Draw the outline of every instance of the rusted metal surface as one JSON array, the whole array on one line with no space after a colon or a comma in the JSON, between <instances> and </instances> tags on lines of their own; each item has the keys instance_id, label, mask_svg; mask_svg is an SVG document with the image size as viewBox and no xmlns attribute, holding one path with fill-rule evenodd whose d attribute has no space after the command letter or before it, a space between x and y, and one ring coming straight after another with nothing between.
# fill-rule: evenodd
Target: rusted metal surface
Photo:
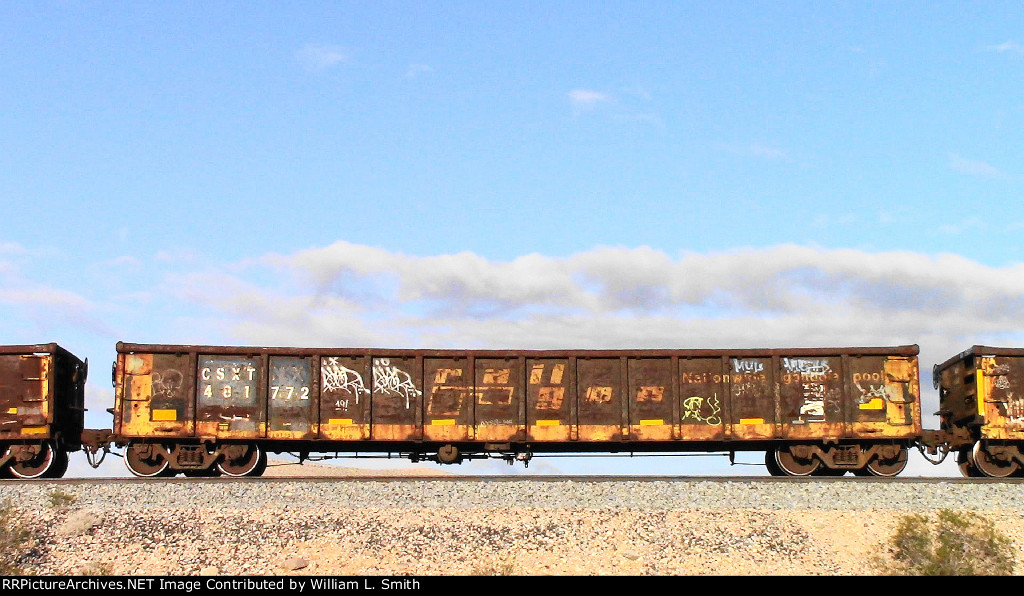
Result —
<instances>
[{"instance_id":1,"label":"rusted metal surface","mask_svg":"<svg viewBox=\"0 0 1024 596\"><path fill-rule=\"evenodd\" d=\"M528 389L527 399L528 403L527 412L528 438L538 442L565 441L576 439L575 429L576 415L576 384L572 382L575 378L576 360L567 358L527 358Z\"/></svg>"},{"instance_id":2,"label":"rusted metal surface","mask_svg":"<svg viewBox=\"0 0 1024 596\"><path fill-rule=\"evenodd\" d=\"M194 394L195 364L194 357L187 354L149 353L119 354L115 376L115 432L126 437L189 437L195 435L195 399Z\"/></svg>"},{"instance_id":3,"label":"rusted metal surface","mask_svg":"<svg viewBox=\"0 0 1024 596\"><path fill-rule=\"evenodd\" d=\"M73 451L80 449L84 420L84 390L87 374L87 364L58 345L50 344L0 346L0 441L19 441L29 443L58 440L60 450Z\"/></svg>"},{"instance_id":4,"label":"rusted metal surface","mask_svg":"<svg viewBox=\"0 0 1024 596\"><path fill-rule=\"evenodd\" d=\"M476 426L475 438L480 441L500 442L525 439L524 426L522 422L525 411L524 393L525 377L525 358L481 358L475 360L475 416Z\"/></svg>"},{"instance_id":5,"label":"rusted metal surface","mask_svg":"<svg viewBox=\"0 0 1024 596\"><path fill-rule=\"evenodd\" d=\"M306 356L295 357L279 356L270 356L269 360L268 417L268 438L277 439L294 439L305 440L317 438L319 418L315 369L316 357Z\"/></svg>"},{"instance_id":6,"label":"rusted metal surface","mask_svg":"<svg viewBox=\"0 0 1024 596\"><path fill-rule=\"evenodd\" d=\"M319 438L323 440L352 441L370 439L371 367L371 359L366 356L334 356L330 351L320 358L320 397Z\"/></svg>"},{"instance_id":7,"label":"rusted metal surface","mask_svg":"<svg viewBox=\"0 0 1024 596\"><path fill-rule=\"evenodd\" d=\"M264 438L266 430L265 418L267 399L265 377L265 357L255 356L230 355L212 353L198 355L196 393L197 412L196 431L199 436L228 439Z\"/></svg>"},{"instance_id":8,"label":"rusted metal surface","mask_svg":"<svg viewBox=\"0 0 1024 596\"><path fill-rule=\"evenodd\" d=\"M31 353L27 354L11 354L0 356L0 407L0 438L49 438L51 417L51 410L53 399L51 370L54 364L53 354L44 353Z\"/></svg>"},{"instance_id":9,"label":"rusted metal surface","mask_svg":"<svg viewBox=\"0 0 1024 596\"><path fill-rule=\"evenodd\" d=\"M423 439L430 441L455 442L473 439L475 392L474 362L469 358L424 358L424 387L423 392L425 402L423 428Z\"/></svg>"},{"instance_id":10,"label":"rusted metal surface","mask_svg":"<svg viewBox=\"0 0 1024 596\"><path fill-rule=\"evenodd\" d=\"M626 358L579 358L577 362L577 414L578 436L580 441L620 441L628 436L628 422L626 406L624 399L626 375Z\"/></svg>"},{"instance_id":11,"label":"rusted metal surface","mask_svg":"<svg viewBox=\"0 0 1024 596\"><path fill-rule=\"evenodd\" d=\"M423 358L419 356L397 355L372 358L371 435L374 440L389 441L421 440L423 436Z\"/></svg>"},{"instance_id":12,"label":"rusted metal surface","mask_svg":"<svg viewBox=\"0 0 1024 596\"><path fill-rule=\"evenodd\" d=\"M872 348L728 350L598 350L584 351L420 350L147 345L118 343L115 440L181 438L142 462L156 470L163 456L198 467L225 453L199 447L204 440L241 449L255 441L277 441L281 449L313 450L388 450L390 445L443 462L460 461L465 453L495 451L518 453L525 451L684 449L683 443L705 448L766 449L785 441L820 445L804 454L800 444L785 452L785 465L801 470L820 460L825 466L862 467L886 445L898 449L889 456L896 466L901 447L921 436L916 346ZM844 441L876 441L879 446L835 446Z\"/></svg>"},{"instance_id":13,"label":"rusted metal surface","mask_svg":"<svg viewBox=\"0 0 1024 596\"><path fill-rule=\"evenodd\" d=\"M1024 350L1015 348L1001 348L982 346L974 346L968 350L936 367L935 375L940 393L940 412L943 430L954 434L959 429L973 429L971 439L1010 440L1024 440ZM964 438L964 433L960 431L959 436Z\"/></svg>"},{"instance_id":14,"label":"rusted metal surface","mask_svg":"<svg viewBox=\"0 0 1024 596\"><path fill-rule=\"evenodd\" d=\"M0 346L0 466L5 474L24 479L62 477L68 466L68 453L82 449L84 417L84 387L87 375L87 364L55 343L34 345Z\"/></svg>"}]
</instances>

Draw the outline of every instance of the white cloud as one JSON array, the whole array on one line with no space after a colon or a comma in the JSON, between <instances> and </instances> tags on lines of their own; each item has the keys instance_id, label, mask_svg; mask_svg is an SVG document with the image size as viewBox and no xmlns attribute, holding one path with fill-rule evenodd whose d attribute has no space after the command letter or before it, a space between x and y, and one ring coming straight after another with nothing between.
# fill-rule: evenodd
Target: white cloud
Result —
<instances>
[{"instance_id":1,"label":"white cloud","mask_svg":"<svg viewBox=\"0 0 1024 596\"><path fill-rule=\"evenodd\" d=\"M986 46L986 50L993 51L1000 53L1004 53L1008 52L1016 54L1024 54L1024 47L1014 41L1008 40L1008 41L995 45Z\"/></svg>"},{"instance_id":2,"label":"white cloud","mask_svg":"<svg viewBox=\"0 0 1024 596\"><path fill-rule=\"evenodd\" d=\"M331 45L318 45L308 44L299 49L295 54L296 58L300 65L306 70L310 72L318 72L340 64L349 62L349 57L340 47Z\"/></svg>"},{"instance_id":3,"label":"white cloud","mask_svg":"<svg viewBox=\"0 0 1024 596\"><path fill-rule=\"evenodd\" d=\"M784 150L774 147L756 143L744 144L746 145L726 144L719 144L718 147L722 150L739 155L754 157L769 160L790 160L789 156Z\"/></svg>"},{"instance_id":4,"label":"white cloud","mask_svg":"<svg viewBox=\"0 0 1024 596\"><path fill-rule=\"evenodd\" d=\"M1008 176L998 169L985 162L966 158L951 153L949 156L949 167L956 171L967 174L992 179L1004 179Z\"/></svg>"},{"instance_id":5,"label":"white cloud","mask_svg":"<svg viewBox=\"0 0 1024 596\"><path fill-rule=\"evenodd\" d=\"M423 257L406 255L373 247L340 242L329 246L237 264L172 280L176 298L196 303L230 340L261 344L420 347L564 348L737 347L873 345L929 342L947 357L973 343L1003 339L1024 327L1024 265L989 267L956 255L926 255L908 252L874 253L788 245L713 253L688 253L675 257L649 247L601 247L561 258L534 254L497 262L469 252ZM255 279L276 279L271 286Z\"/></svg>"},{"instance_id":6,"label":"white cloud","mask_svg":"<svg viewBox=\"0 0 1024 596\"><path fill-rule=\"evenodd\" d=\"M613 101L613 98L608 94L596 91L583 89L576 89L569 92L569 99L574 108L578 110L591 108L599 104Z\"/></svg>"},{"instance_id":7,"label":"white cloud","mask_svg":"<svg viewBox=\"0 0 1024 596\"><path fill-rule=\"evenodd\" d=\"M414 63L408 66L406 73L406 78L415 78L422 75L428 74L433 72L433 69L430 65Z\"/></svg>"}]
</instances>

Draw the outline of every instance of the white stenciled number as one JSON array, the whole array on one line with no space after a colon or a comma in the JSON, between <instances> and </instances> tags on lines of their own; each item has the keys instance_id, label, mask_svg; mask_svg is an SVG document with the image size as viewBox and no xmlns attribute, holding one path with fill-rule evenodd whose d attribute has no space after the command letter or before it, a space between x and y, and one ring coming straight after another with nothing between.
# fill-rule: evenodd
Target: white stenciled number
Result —
<instances>
[{"instance_id":1,"label":"white stenciled number","mask_svg":"<svg viewBox=\"0 0 1024 596\"><path fill-rule=\"evenodd\" d=\"M296 387L292 386L272 386L271 388L272 392L271 399L278 399L291 400L295 395L296 391ZM298 398L304 400L309 400L309 387L298 387Z\"/></svg>"}]
</instances>

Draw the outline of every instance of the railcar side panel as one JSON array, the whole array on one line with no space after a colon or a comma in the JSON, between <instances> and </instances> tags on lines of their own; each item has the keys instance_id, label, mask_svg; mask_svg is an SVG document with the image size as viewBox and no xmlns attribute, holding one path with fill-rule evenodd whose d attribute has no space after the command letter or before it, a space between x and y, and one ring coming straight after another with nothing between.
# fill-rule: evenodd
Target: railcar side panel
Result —
<instances>
[{"instance_id":1,"label":"railcar side panel","mask_svg":"<svg viewBox=\"0 0 1024 596\"><path fill-rule=\"evenodd\" d=\"M28 438L36 439L48 437L50 432L48 425L52 420L51 404L53 393L53 378L54 358L52 354L29 353L21 354L0 355L0 439L6 440Z\"/></svg>"},{"instance_id":2,"label":"railcar side panel","mask_svg":"<svg viewBox=\"0 0 1024 596\"><path fill-rule=\"evenodd\" d=\"M576 359L564 358L528 358L526 362L528 378L527 411L528 439L540 442L567 441L576 439L576 392L575 373Z\"/></svg>"},{"instance_id":3,"label":"railcar side panel","mask_svg":"<svg viewBox=\"0 0 1024 596\"><path fill-rule=\"evenodd\" d=\"M374 440L391 441L411 441L423 439L423 358L418 356L373 357L372 363L371 428L371 435Z\"/></svg>"},{"instance_id":4,"label":"railcar side panel","mask_svg":"<svg viewBox=\"0 0 1024 596\"><path fill-rule=\"evenodd\" d=\"M679 437L679 408L676 383L674 383L673 364L678 360L669 358L629 358L627 364L629 411L629 430L631 439L642 441L650 440L667 441Z\"/></svg>"},{"instance_id":5,"label":"railcar side panel","mask_svg":"<svg viewBox=\"0 0 1024 596\"><path fill-rule=\"evenodd\" d=\"M334 356L327 354L320 357L320 390L318 402L320 410L319 439L325 440L352 441L369 439L371 435L370 427L371 419L370 411L371 399L371 358L367 356Z\"/></svg>"},{"instance_id":6,"label":"railcar side panel","mask_svg":"<svg viewBox=\"0 0 1024 596\"><path fill-rule=\"evenodd\" d=\"M778 359L779 365L778 375L780 392L781 418L786 438L794 440L819 440L823 438L842 438L847 430L844 390L842 357L791 357L783 356Z\"/></svg>"},{"instance_id":7,"label":"railcar side panel","mask_svg":"<svg viewBox=\"0 0 1024 596\"><path fill-rule=\"evenodd\" d=\"M115 432L126 437L189 437L195 435L194 404L195 361L187 354L139 354L119 354L121 377L117 378L117 394L120 398L115 407Z\"/></svg>"},{"instance_id":8,"label":"railcar side panel","mask_svg":"<svg viewBox=\"0 0 1024 596\"><path fill-rule=\"evenodd\" d=\"M262 438L266 436L266 407L265 358L258 356L242 356L219 354L199 354L198 359L196 390L197 411L196 434L202 437L213 437L236 440Z\"/></svg>"},{"instance_id":9,"label":"railcar side panel","mask_svg":"<svg viewBox=\"0 0 1024 596\"><path fill-rule=\"evenodd\" d=\"M475 436L477 440L489 442L503 442L526 439L522 421L525 417L524 387L525 381L525 358L478 358L475 362Z\"/></svg>"},{"instance_id":10,"label":"railcar side panel","mask_svg":"<svg viewBox=\"0 0 1024 596\"><path fill-rule=\"evenodd\" d=\"M318 359L311 356L269 356L268 417L267 437L274 439L310 440L318 437L319 417L319 388L316 380L318 376L315 369Z\"/></svg>"},{"instance_id":11,"label":"railcar side panel","mask_svg":"<svg viewBox=\"0 0 1024 596\"><path fill-rule=\"evenodd\" d=\"M889 356L857 356L849 359L850 370L849 383L851 390L849 402L852 410L852 432L855 436L885 438L905 438L918 436L921 426L918 370L916 358Z\"/></svg>"},{"instance_id":12,"label":"railcar side panel","mask_svg":"<svg viewBox=\"0 0 1024 596\"><path fill-rule=\"evenodd\" d=\"M1016 356L982 356L977 358L977 366L975 374L975 382L979 389L980 400L979 409L985 421L981 436L986 439L1015 440L1024 439L1024 357Z\"/></svg>"},{"instance_id":13,"label":"railcar side panel","mask_svg":"<svg viewBox=\"0 0 1024 596\"><path fill-rule=\"evenodd\" d=\"M681 413L681 438L690 441L722 441L725 437L725 427L724 422L728 417L725 410L728 406L728 393L724 379L722 358L679 358Z\"/></svg>"},{"instance_id":14,"label":"railcar side panel","mask_svg":"<svg viewBox=\"0 0 1024 596\"><path fill-rule=\"evenodd\" d=\"M475 399L473 361L469 358L424 358L424 384L425 414L423 426L423 440L450 442L466 441L472 439L474 407Z\"/></svg>"},{"instance_id":15,"label":"railcar side panel","mask_svg":"<svg viewBox=\"0 0 1024 596\"><path fill-rule=\"evenodd\" d=\"M771 358L761 357L730 357L727 365L730 402L730 438L737 440L760 440L776 438L779 432L776 426L777 416L777 397Z\"/></svg>"},{"instance_id":16,"label":"railcar side panel","mask_svg":"<svg viewBox=\"0 0 1024 596\"><path fill-rule=\"evenodd\" d=\"M580 441L620 441L628 436L628 404L624 398L624 390L626 386L626 358L582 358L577 360L577 393L578 399L577 430Z\"/></svg>"}]
</instances>

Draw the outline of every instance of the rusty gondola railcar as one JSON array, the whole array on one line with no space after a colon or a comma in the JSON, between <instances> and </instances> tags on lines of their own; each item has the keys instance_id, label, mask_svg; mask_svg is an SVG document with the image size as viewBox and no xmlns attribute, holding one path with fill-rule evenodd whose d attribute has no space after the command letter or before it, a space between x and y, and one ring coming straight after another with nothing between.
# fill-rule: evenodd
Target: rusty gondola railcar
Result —
<instances>
[{"instance_id":1,"label":"rusty gondola railcar","mask_svg":"<svg viewBox=\"0 0 1024 596\"><path fill-rule=\"evenodd\" d=\"M48 344L0 346L0 454L0 475L24 479L62 477L68 468L68 452L81 450L84 424L84 390L88 364L55 343Z\"/></svg>"},{"instance_id":2,"label":"rusty gondola railcar","mask_svg":"<svg viewBox=\"0 0 1024 596\"><path fill-rule=\"evenodd\" d=\"M113 443L124 446L126 465L138 476L227 474L233 476L260 475L265 467L267 453L387 452L418 460L455 463L471 458L496 457L527 462L536 453L575 453L765 451L767 469L774 475L840 475L846 472L893 477L905 468L908 450L922 436L917 347L706 350L458 350L324 349L131 344L119 343L113 373L115 392Z\"/></svg>"},{"instance_id":3,"label":"rusty gondola railcar","mask_svg":"<svg viewBox=\"0 0 1024 596\"><path fill-rule=\"evenodd\" d=\"M957 463L962 474L967 477L1003 477L1024 475L1024 349L976 345L933 368L933 385L939 390L940 410L940 431L925 431L923 443L929 446L940 445L957 454Z\"/></svg>"}]
</instances>

